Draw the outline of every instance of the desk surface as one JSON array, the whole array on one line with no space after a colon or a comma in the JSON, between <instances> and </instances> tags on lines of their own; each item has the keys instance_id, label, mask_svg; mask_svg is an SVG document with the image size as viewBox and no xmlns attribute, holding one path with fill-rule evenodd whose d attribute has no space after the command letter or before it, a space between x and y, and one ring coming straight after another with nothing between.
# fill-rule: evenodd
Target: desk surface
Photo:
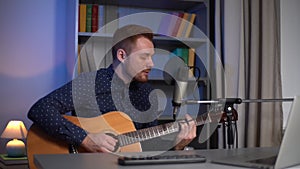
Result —
<instances>
[{"instance_id":1,"label":"desk surface","mask_svg":"<svg viewBox=\"0 0 300 169\"><path fill-rule=\"evenodd\" d=\"M244 153L254 153L258 155L268 153L273 154L279 150L275 148L244 148L240 149L236 149L226 150L222 149L206 150L198 150L176 151L171 151L166 153L174 154L195 153L203 155L208 159L205 163L179 164L162 165L124 166L118 165L117 161L118 155L107 153L92 153L70 154L46 154L34 155L34 161L38 169L64 169L68 168L77 169L93 169L97 168L102 169L113 169L132 168L141 169L139 168L148 169L183 169L215 168L230 169L235 168L237 169L242 167L237 167L217 164L211 163L211 160L216 159L223 158L228 156L237 155ZM156 154L161 152L143 152L142 155L155 153ZM142 153L125 153L130 154L137 155Z\"/></svg>"}]
</instances>

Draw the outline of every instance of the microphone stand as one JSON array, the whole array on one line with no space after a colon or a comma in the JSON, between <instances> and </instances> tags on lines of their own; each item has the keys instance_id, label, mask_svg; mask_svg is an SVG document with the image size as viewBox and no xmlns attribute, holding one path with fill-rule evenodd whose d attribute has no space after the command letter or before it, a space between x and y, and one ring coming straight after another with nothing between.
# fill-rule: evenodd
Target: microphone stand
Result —
<instances>
[{"instance_id":1,"label":"microphone stand","mask_svg":"<svg viewBox=\"0 0 300 169\"><path fill-rule=\"evenodd\" d=\"M235 110L233 106L235 104L248 103L252 103L273 102L290 102L294 100L293 98L272 99L245 99L243 100L239 98L224 98L226 99L208 100L185 100L181 103L186 104L211 104L224 103L224 110L225 114L222 117L220 121L223 125L223 134L224 136L226 132L224 127L227 127L227 144L229 149L233 148L234 142L234 131L233 126L235 126L235 131L237 136L237 129L236 122L238 119L238 114L236 110ZM223 148L226 148L226 145L224 143ZM223 138L223 142L225 142L225 136ZM238 138L236 136L236 144L237 142ZM238 144L235 146L238 147Z\"/></svg>"},{"instance_id":2,"label":"microphone stand","mask_svg":"<svg viewBox=\"0 0 300 169\"><path fill-rule=\"evenodd\" d=\"M238 119L238 114L236 110L234 109L233 105L236 104L240 104L241 102L230 101L226 102L228 101L225 102L224 111L225 113L223 117L220 122L223 124L223 135L225 135L225 129L227 126L227 144L229 149L232 149L234 146L234 135L236 131L237 134L237 126L236 122ZM223 137L223 142L225 143L225 137ZM226 147L224 143L223 148L227 148ZM225 119L224 117L225 115ZM235 127L235 131L234 130Z\"/></svg>"}]
</instances>

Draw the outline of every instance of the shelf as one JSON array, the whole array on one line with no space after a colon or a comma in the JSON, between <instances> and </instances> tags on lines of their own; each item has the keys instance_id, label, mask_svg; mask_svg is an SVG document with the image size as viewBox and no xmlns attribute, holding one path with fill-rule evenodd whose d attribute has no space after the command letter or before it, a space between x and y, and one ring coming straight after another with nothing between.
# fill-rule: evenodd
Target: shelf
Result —
<instances>
[{"instance_id":1,"label":"shelf","mask_svg":"<svg viewBox=\"0 0 300 169\"><path fill-rule=\"evenodd\" d=\"M164 46L169 45L167 46L172 46L175 48L183 45L183 44L187 45L191 47L196 47L208 42L208 39L202 38L187 38L175 37L171 37L165 36L155 35L153 40L155 44L158 44ZM91 37L96 38L99 40L107 40L111 41L113 36L112 34L102 33L81 32L80 32L78 33L79 39L79 43L83 44L84 43Z\"/></svg>"},{"instance_id":2,"label":"shelf","mask_svg":"<svg viewBox=\"0 0 300 169\"><path fill-rule=\"evenodd\" d=\"M161 0L147 1L143 1L143 3L141 3L141 0L81 0L78 2L83 3L91 3L105 5L121 6L126 7L126 6L130 7L147 8L159 9L176 10L180 10L184 9L186 10L191 9L198 5L200 4L198 3L205 3L205 0L171 0L173 1L167 0Z\"/></svg>"},{"instance_id":3,"label":"shelf","mask_svg":"<svg viewBox=\"0 0 300 169\"><path fill-rule=\"evenodd\" d=\"M96 33L90 32L78 32L78 36L81 36L86 37L84 36L88 37L95 36L93 37L106 38L112 38L113 36L113 34L105 33L98 33L94 32Z\"/></svg>"}]
</instances>

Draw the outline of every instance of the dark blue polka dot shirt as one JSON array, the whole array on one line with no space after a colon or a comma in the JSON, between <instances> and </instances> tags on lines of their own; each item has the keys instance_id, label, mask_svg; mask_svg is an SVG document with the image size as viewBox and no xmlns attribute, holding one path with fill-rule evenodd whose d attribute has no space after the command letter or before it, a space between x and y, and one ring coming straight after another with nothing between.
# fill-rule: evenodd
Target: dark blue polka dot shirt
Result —
<instances>
[{"instance_id":1,"label":"dark blue polka dot shirt","mask_svg":"<svg viewBox=\"0 0 300 169\"><path fill-rule=\"evenodd\" d=\"M28 118L45 130L49 134L57 137L72 144L79 145L87 135L86 131L70 122L60 115L72 112L81 117L93 117L113 111L120 111L129 115L134 123L136 129L141 129L157 125L158 111L157 98L154 91L148 83L141 83L133 80L130 84L125 84L114 72L111 65L110 67L99 70L95 72L82 73L76 78L37 101L31 108L28 113Z\"/></svg>"}]
</instances>

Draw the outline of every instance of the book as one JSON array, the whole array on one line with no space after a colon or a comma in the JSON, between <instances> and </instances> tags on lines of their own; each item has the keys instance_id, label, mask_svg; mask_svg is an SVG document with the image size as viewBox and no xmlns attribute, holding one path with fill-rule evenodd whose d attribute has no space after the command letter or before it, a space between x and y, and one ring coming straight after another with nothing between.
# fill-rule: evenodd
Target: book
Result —
<instances>
[{"instance_id":1,"label":"book","mask_svg":"<svg viewBox=\"0 0 300 169\"><path fill-rule=\"evenodd\" d=\"M194 71L195 67L194 69L195 63L195 49L193 48L189 48L188 51L188 66L190 67L189 76L190 77L194 77L194 73L195 69Z\"/></svg>"},{"instance_id":2,"label":"book","mask_svg":"<svg viewBox=\"0 0 300 169\"><path fill-rule=\"evenodd\" d=\"M179 56L183 54L180 53L182 53L181 49L182 51L182 48L177 48L173 50L171 55L170 56L174 57L174 55L178 57L181 57Z\"/></svg>"},{"instance_id":3,"label":"book","mask_svg":"<svg viewBox=\"0 0 300 169\"><path fill-rule=\"evenodd\" d=\"M171 16L170 15L170 19L168 27L166 34L166 35L171 36L172 36L173 32L174 29L177 21L177 19L179 15L179 13L177 12L173 12Z\"/></svg>"},{"instance_id":4,"label":"book","mask_svg":"<svg viewBox=\"0 0 300 169\"><path fill-rule=\"evenodd\" d=\"M179 31L179 27L181 23L184 13L183 12L179 12L177 18L176 22L174 26L173 31L171 35L174 37L178 36L177 35L178 29Z\"/></svg>"},{"instance_id":5,"label":"book","mask_svg":"<svg viewBox=\"0 0 300 169\"><path fill-rule=\"evenodd\" d=\"M10 157L6 155L8 154L0 154L0 160L3 164L8 165L23 164L28 164L28 161L27 156L19 157Z\"/></svg>"},{"instance_id":6,"label":"book","mask_svg":"<svg viewBox=\"0 0 300 169\"><path fill-rule=\"evenodd\" d=\"M82 71L82 66L80 54L82 45L80 44L78 44L78 52L77 56L78 54L77 61L77 74L80 74Z\"/></svg>"},{"instance_id":7,"label":"book","mask_svg":"<svg viewBox=\"0 0 300 169\"><path fill-rule=\"evenodd\" d=\"M180 57L183 59L185 64L188 65L189 62L188 58L189 60L189 48L182 48L182 53Z\"/></svg>"},{"instance_id":8,"label":"book","mask_svg":"<svg viewBox=\"0 0 300 169\"><path fill-rule=\"evenodd\" d=\"M172 15L168 14L164 14L160 22L160 24L158 30L158 34L164 35L168 35L168 29L171 21Z\"/></svg>"},{"instance_id":9,"label":"book","mask_svg":"<svg viewBox=\"0 0 300 169\"><path fill-rule=\"evenodd\" d=\"M91 32L92 30L92 4L86 4L86 32Z\"/></svg>"},{"instance_id":10,"label":"book","mask_svg":"<svg viewBox=\"0 0 300 169\"><path fill-rule=\"evenodd\" d=\"M79 25L80 23L79 28L79 32L86 32L86 4L79 4Z\"/></svg>"},{"instance_id":11,"label":"book","mask_svg":"<svg viewBox=\"0 0 300 169\"><path fill-rule=\"evenodd\" d=\"M189 15L188 13L184 13L182 18L181 21L178 31L176 37L182 37L184 29L186 26L185 25L187 24L187 20Z\"/></svg>"},{"instance_id":12,"label":"book","mask_svg":"<svg viewBox=\"0 0 300 169\"><path fill-rule=\"evenodd\" d=\"M80 4L78 4L78 9L77 7L78 11L78 26L77 24L78 28L78 32L80 32Z\"/></svg>"},{"instance_id":13,"label":"book","mask_svg":"<svg viewBox=\"0 0 300 169\"><path fill-rule=\"evenodd\" d=\"M105 11L104 11L105 9L103 5L98 5L98 31L100 31L101 29L102 33L104 32L103 28L105 25Z\"/></svg>"},{"instance_id":14,"label":"book","mask_svg":"<svg viewBox=\"0 0 300 169\"><path fill-rule=\"evenodd\" d=\"M97 4L93 4L92 7L92 22L91 26L92 24L91 32L97 32L98 28L98 12L99 8Z\"/></svg>"},{"instance_id":15,"label":"book","mask_svg":"<svg viewBox=\"0 0 300 169\"><path fill-rule=\"evenodd\" d=\"M193 25L195 20L196 14L189 14L189 15L188 19L189 18L187 25L187 26L184 32L185 32L183 36L183 37L188 38L190 35Z\"/></svg>"},{"instance_id":16,"label":"book","mask_svg":"<svg viewBox=\"0 0 300 169\"><path fill-rule=\"evenodd\" d=\"M189 51L188 50L190 49L186 48L176 48L172 53L177 56L181 58L186 65L188 65L188 61L189 53L188 53Z\"/></svg>"},{"instance_id":17,"label":"book","mask_svg":"<svg viewBox=\"0 0 300 169\"><path fill-rule=\"evenodd\" d=\"M192 15L189 13L187 13L187 17L184 23L184 26L183 26L181 34L180 33L179 37L185 37L185 35L189 25L189 20L190 20Z\"/></svg>"}]
</instances>

